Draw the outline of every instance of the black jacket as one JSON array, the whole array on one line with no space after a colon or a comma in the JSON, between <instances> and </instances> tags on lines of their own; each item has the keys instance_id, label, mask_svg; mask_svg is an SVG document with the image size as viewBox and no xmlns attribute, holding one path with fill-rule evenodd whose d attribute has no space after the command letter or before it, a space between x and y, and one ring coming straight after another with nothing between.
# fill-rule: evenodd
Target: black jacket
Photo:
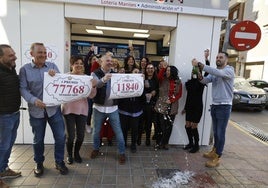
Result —
<instances>
[{"instance_id":1,"label":"black jacket","mask_svg":"<svg viewBox=\"0 0 268 188\"><path fill-rule=\"evenodd\" d=\"M18 111L21 103L21 97L19 87L19 78L16 72L15 68L14 68L11 70L1 64L0 65L0 114L10 114L15 112Z\"/></svg>"},{"instance_id":2,"label":"black jacket","mask_svg":"<svg viewBox=\"0 0 268 188\"><path fill-rule=\"evenodd\" d=\"M111 90L111 88L107 88L107 83L102 86L103 87L97 88L97 93L95 97L93 98L93 102L100 105L104 105L106 97L106 90L109 89ZM105 76L104 72L100 69L102 68L98 68L98 69L94 71L95 75L100 79ZM117 105L118 104L117 100L113 100L113 105Z\"/></svg>"}]
</instances>

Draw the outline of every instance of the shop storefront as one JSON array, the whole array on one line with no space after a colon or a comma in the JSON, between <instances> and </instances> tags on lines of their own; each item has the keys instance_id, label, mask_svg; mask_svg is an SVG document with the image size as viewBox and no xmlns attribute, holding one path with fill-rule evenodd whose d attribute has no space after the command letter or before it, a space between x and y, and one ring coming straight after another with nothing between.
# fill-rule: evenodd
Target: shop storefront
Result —
<instances>
[{"instance_id":1,"label":"shop storefront","mask_svg":"<svg viewBox=\"0 0 268 188\"><path fill-rule=\"evenodd\" d=\"M29 50L30 44L34 42L42 42L46 45L48 53L48 59L57 64L61 72L67 72L69 69L69 60L71 52L71 41L92 41L102 43L107 43L108 39L102 40L97 37L72 35L74 25L80 24L83 25L121 26L132 28L159 28L167 32L169 36L168 38L162 36L164 41L169 44L169 63L176 66L179 69L183 84L190 78L192 68L191 61L194 56L201 61L205 60L203 54L205 48L211 49L211 66L215 66L214 60L218 51L220 34L221 20L227 16L228 12L228 1L214 0L176 0L172 1L152 0L134 0L130 1L108 0L41 0L37 1L31 0L3 0L1 5L0 22L0 43L8 43L13 47L17 54L17 71L24 64L30 62ZM211 86L206 88L203 96L204 104L204 111L203 116L199 125L200 139L200 144L205 145L209 143L211 120L209 112L209 106L211 102ZM32 134L27 110L22 110L21 123L18 133L17 143L32 143ZM183 115L179 114L176 117L172 134L170 140L170 144L185 144L186 140L186 136L184 128L185 120ZM132 43L140 47L140 51L145 53L145 55L157 56L152 43L137 40ZM48 126L45 143L53 143L52 134ZM129 40L125 39L115 40L113 36L111 43L129 44ZM180 103L179 112L183 109L186 96L184 88L183 95L179 102ZM23 101L22 106L27 108L27 104Z\"/></svg>"}]
</instances>

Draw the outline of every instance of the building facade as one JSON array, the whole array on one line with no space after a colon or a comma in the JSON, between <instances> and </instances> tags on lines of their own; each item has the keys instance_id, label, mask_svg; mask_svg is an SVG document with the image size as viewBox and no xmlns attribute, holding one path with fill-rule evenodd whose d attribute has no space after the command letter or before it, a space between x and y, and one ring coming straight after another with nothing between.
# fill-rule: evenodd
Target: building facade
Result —
<instances>
[{"instance_id":1,"label":"building facade","mask_svg":"<svg viewBox=\"0 0 268 188\"><path fill-rule=\"evenodd\" d=\"M266 49L268 41L268 23L266 18L268 15L268 0L229 0L229 14L227 19L223 23L220 49L222 49L226 30L226 25L224 25L227 20L232 22L233 24L238 23L242 21L249 20L254 22L260 27L261 33L261 37L260 41L256 47L247 51L237 51L233 49L229 46L227 51L231 56L231 63L234 67L236 71L236 75L244 77L247 79L253 79L260 80L262 79L268 81L268 54Z\"/></svg>"},{"instance_id":2,"label":"building facade","mask_svg":"<svg viewBox=\"0 0 268 188\"><path fill-rule=\"evenodd\" d=\"M163 40L168 40L169 48L169 63L176 66L179 69L183 84L190 78L192 69L191 60L195 57L201 61L204 60L204 49L210 48L211 53L210 57L211 66L215 66L215 58L218 52L222 19L226 18L228 14L228 2L219 0L202 0L198 1L194 0L175 1L149 0L132 0L126 1L110 0L17 0L3 0L0 5L1 9L0 18L0 43L8 43L14 48L18 56L17 65L18 70L23 65L30 62L29 48L32 42L42 42L46 45L48 53L48 60L56 63L62 73L69 71L69 60L71 52L70 45L72 40L78 40L78 36L72 35L75 24L89 25L118 26L132 28L148 28L152 31L157 29L168 32L171 38L163 37ZM204 112L199 126L200 138L200 144L207 145L209 141L211 126L211 118L209 112L211 101L211 89L209 85L204 93ZM185 117L178 113L175 121L172 134L170 140L170 144L187 144L185 130ZM17 143L32 143L32 135L27 111L22 111L21 124L18 131ZM45 142L50 144L53 140L51 130L48 127ZM183 109L186 97L184 87L183 92L183 96L180 100L179 113ZM152 47L148 41L144 40L139 45L145 45L147 49L153 51ZM128 39L120 39L120 43L129 43ZM92 36L89 35L82 38L90 41ZM27 104L23 101L22 106L27 108ZM139 41L133 41L134 44ZM105 41L111 40L106 38Z\"/></svg>"}]
</instances>

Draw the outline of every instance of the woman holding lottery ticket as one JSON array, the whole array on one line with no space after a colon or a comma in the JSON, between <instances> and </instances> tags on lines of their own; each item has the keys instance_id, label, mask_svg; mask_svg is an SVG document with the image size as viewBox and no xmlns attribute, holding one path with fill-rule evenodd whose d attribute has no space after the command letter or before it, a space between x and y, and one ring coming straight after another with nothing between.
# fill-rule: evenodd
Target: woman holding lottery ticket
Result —
<instances>
[{"instance_id":1,"label":"woman holding lottery ticket","mask_svg":"<svg viewBox=\"0 0 268 188\"><path fill-rule=\"evenodd\" d=\"M62 113L63 113L66 124L67 139L66 144L68 156L67 157L67 164L72 164L73 162L74 161L78 163L82 163L82 159L79 153L81 147L84 140L85 125L87 120L88 110L88 103L87 98L83 98L78 100L63 104L62 109ZM78 56L75 56L71 58L70 62L71 72L68 74L83 75L84 75L84 65L82 57ZM94 80L92 80L92 88L89 97L90 98L94 97L94 94L96 94L96 89L94 86ZM73 151L73 147L74 145L74 149ZM75 139L75 144L74 142Z\"/></svg>"}]
</instances>

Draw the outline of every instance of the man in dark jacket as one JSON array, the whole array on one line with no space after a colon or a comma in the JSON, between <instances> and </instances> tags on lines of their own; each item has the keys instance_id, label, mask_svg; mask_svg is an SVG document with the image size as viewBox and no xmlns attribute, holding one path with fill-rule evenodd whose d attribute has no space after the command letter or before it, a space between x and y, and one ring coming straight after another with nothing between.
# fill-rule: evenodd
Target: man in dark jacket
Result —
<instances>
[{"instance_id":1,"label":"man in dark jacket","mask_svg":"<svg viewBox=\"0 0 268 188\"><path fill-rule=\"evenodd\" d=\"M111 80L110 80L112 76L111 72L112 64L112 58L110 53L108 53L102 56L102 60L101 67L93 72L92 75L98 81L97 86L97 93L93 101L93 114L94 132L93 130L94 149L91 154L92 159L96 158L99 154L100 138L100 133L101 127L105 119L108 117L115 134L118 146L119 154L119 164L125 164L125 144L122 131L119 117L117 101L109 98L111 90Z\"/></svg>"},{"instance_id":2,"label":"man in dark jacket","mask_svg":"<svg viewBox=\"0 0 268 188\"><path fill-rule=\"evenodd\" d=\"M8 45L4 44L0 44L0 187L4 187L4 183L2 179L9 178L15 178L21 176L21 172L16 172L12 170L8 167L9 159L11 153L12 147L16 139L18 126L20 121L20 114L19 110L21 102L21 98L19 88L19 79L15 69L16 65L15 61L17 58L13 49Z\"/></svg>"}]
</instances>

